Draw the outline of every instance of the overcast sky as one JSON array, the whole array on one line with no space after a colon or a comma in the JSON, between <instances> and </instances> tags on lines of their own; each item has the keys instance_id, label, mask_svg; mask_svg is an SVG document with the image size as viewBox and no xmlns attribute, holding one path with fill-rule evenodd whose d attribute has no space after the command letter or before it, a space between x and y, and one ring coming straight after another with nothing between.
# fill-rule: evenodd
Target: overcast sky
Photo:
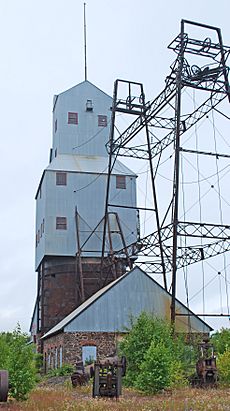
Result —
<instances>
[{"instance_id":1,"label":"overcast sky","mask_svg":"<svg viewBox=\"0 0 230 411\"><path fill-rule=\"evenodd\" d=\"M1 53L0 74L0 105L1 119L0 124L1 146L1 209L0 331L12 330L19 321L24 331L28 331L36 294L36 276L34 270L34 247L35 203L34 198L41 174L48 162L51 141L52 103L53 95L61 92L84 80L83 31L83 0L20 0L0 0L0 49ZM170 42L179 32L182 18L210 24L221 28L225 44L230 45L229 0L210 1L194 0L189 2L184 0L163 1L147 0L87 0L87 33L88 79L108 94L112 95L114 79L121 78L143 82L148 99L154 98L161 90L174 57L167 47Z\"/></svg>"}]
</instances>

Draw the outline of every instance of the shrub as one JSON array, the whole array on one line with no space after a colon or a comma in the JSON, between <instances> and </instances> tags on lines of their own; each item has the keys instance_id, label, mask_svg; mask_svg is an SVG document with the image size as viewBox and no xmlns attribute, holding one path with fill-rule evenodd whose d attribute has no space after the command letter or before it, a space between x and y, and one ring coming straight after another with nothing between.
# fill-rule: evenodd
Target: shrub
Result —
<instances>
[{"instance_id":1,"label":"shrub","mask_svg":"<svg viewBox=\"0 0 230 411\"><path fill-rule=\"evenodd\" d=\"M19 324L16 328L12 333L4 333L0 334L0 346L2 356L0 362L1 367L9 371L10 387L10 395L17 400L22 400L26 399L30 390L34 387L36 380L36 374L35 359L34 348L32 344L28 344L28 338L26 334L22 333Z\"/></svg>"},{"instance_id":2,"label":"shrub","mask_svg":"<svg viewBox=\"0 0 230 411\"><path fill-rule=\"evenodd\" d=\"M63 364L63 366L58 368L49 370L49 372L47 374L48 377L62 376L66 376L71 375L74 371L74 366L70 364Z\"/></svg>"},{"instance_id":3,"label":"shrub","mask_svg":"<svg viewBox=\"0 0 230 411\"><path fill-rule=\"evenodd\" d=\"M219 379L221 383L226 384L230 384L230 348L223 353L224 354L219 354L217 358L217 366Z\"/></svg>"},{"instance_id":4,"label":"shrub","mask_svg":"<svg viewBox=\"0 0 230 411\"><path fill-rule=\"evenodd\" d=\"M121 354L126 356L127 362L127 371L124 383L129 386L134 386L142 390L150 392L156 392L163 388L182 385L186 384L185 376L192 359L194 359L194 350L184 344L184 337L173 338L170 325L165 321L155 318L143 312L136 321L132 323L132 327L120 345Z\"/></svg>"},{"instance_id":5,"label":"shrub","mask_svg":"<svg viewBox=\"0 0 230 411\"><path fill-rule=\"evenodd\" d=\"M219 354L223 354L225 351L230 349L230 329L224 328L223 328L219 331L218 331L212 335L211 340L211 341L213 344L217 353Z\"/></svg>"},{"instance_id":6,"label":"shrub","mask_svg":"<svg viewBox=\"0 0 230 411\"><path fill-rule=\"evenodd\" d=\"M146 353L144 360L141 364L140 369L140 374L137 376L135 384L136 388L140 389L149 393L156 393L163 389L168 388L171 384L172 372L171 374L172 365L172 361L170 349L162 342L155 344L153 340L150 346Z\"/></svg>"}]
</instances>

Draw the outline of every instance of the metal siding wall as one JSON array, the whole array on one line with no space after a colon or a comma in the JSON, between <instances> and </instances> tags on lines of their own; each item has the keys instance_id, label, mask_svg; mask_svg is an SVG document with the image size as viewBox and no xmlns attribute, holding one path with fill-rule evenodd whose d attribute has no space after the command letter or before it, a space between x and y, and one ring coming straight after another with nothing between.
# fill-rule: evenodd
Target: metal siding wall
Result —
<instances>
[{"instance_id":1,"label":"metal siding wall","mask_svg":"<svg viewBox=\"0 0 230 411\"><path fill-rule=\"evenodd\" d=\"M107 175L101 175L82 173L67 173L67 186L56 186L56 172L47 170L45 174L45 185L43 197L47 196L45 213L38 201L37 208L37 212L39 216L45 214L45 245L40 250L37 256L37 262L41 260L44 255L59 255L74 256L76 252L75 205L80 215L80 238L82 244L103 217L104 213L104 203ZM137 223L135 210L119 208L111 208L111 211L117 212L119 216L122 228L127 244L136 240L136 231ZM112 188L111 192L114 193L114 199L117 204L124 204L132 206L136 206L135 189L135 177L127 177L127 186L126 190L120 189L116 189L116 177L112 176L111 182ZM101 244L103 225L101 225L84 249L83 256L100 256L101 252ZM56 230L56 216L63 217L67 217L67 230ZM118 249L122 248L120 236L113 235L114 239L114 246Z\"/></svg>"},{"instance_id":2,"label":"metal siding wall","mask_svg":"<svg viewBox=\"0 0 230 411\"><path fill-rule=\"evenodd\" d=\"M143 310L164 319L167 315L167 310L171 303L170 296L161 288L137 268L131 274L127 276L115 285L70 323L64 329L65 332L85 331L100 332L109 332L124 331L126 327L130 327L130 316L138 317ZM191 320L193 328L202 332L210 332L197 317L193 317ZM177 309L179 308L181 312L186 311L180 303L177 303Z\"/></svg>"},{"instance_id":3,"label":"metal siding wall","mask_svg":"<svg viewBox=\"0 0 230 411\"><path fill-rule=\"evenodd\" d=\"M109 125L111 114L110 108L112 104L112 98L108 96L92 84L86 81L60 94L55 106L53 122L57 119L57 132L53 134L53 149L57 148L58 153L74 154L81 155L96 155L107 156L105 145L109 137ZM68 124L68 112L78 112L78 125ZM98 127L98 115L107 115L107 127ZM87 99L91 99L93 103L93 112L86 112L86 103Z\"/></svg>"},{"instance_id":4,"label":"metal siding wall","mask_svg":"<svg viewBox=\"0 0 230 411\"><path fill-rule=\"evenodd\" d=\"M36 233L37 235L39 229L41 229L41 225L43 221L43 219L45 220L45 224L44 229L45 231L42 236L37 247L35 245L35 268L37 269L44 255L46 246L45 243L46 239L47 227L46 214L47 216L46 209L46 175L45 173L36 201L36 223L35 242L36 245ZM40 191L41 193L41 198L40 195Z\"/></svg>"}]
</instances>

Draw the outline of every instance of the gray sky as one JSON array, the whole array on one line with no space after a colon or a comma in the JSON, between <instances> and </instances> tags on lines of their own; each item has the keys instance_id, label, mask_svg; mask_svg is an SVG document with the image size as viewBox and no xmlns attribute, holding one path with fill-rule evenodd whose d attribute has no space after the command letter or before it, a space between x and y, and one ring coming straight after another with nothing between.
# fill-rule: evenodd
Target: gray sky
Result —
<instances>
[{"instance_id":1,"label":"gray sky","mask_svg":"<svg viewBox=\"0 0 230 411\"><path fill-rule=\"evenodd\" d=\"M53 96L84 80L83 33L83 1L79 0L20 0L0 0L0 25L1 63L0 96L1 174L1 217L0 330L12 330L19 321L24 331L28 331L31 316L36 294L36 276L34 270L34 240L35 206L34 197L41 174L48 162L51 143L52 101ZM190 2L183 0L166 1L142 0L87 0L88 80L112 96L114 79L121 78L143 82L148 99L154 98L163 88L165 76L169 73L169 66L175 57L166 47L179 32L181 18L210 24L221 28L225 44L230 45L229 0L211 1L194 0ZM212 320L207 320L213 327L223 325Z\"/></svg>"}]
</instances>

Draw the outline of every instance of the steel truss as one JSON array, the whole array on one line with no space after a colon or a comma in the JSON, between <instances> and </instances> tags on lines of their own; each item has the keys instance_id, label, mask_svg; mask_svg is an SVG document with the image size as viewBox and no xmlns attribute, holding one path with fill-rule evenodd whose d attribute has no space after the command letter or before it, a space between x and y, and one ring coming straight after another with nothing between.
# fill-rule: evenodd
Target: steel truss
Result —
<instances>
[{"instance_id":1,"label":"steel truss","mask_svg":"<svg viewBox=\"0 0 230 411\"><path fill-rule=\"evenodd\" d=\"M230 226L205 223L179 221L178 214L179 204L180 160L181 152L185 151L207 155L217 156L217 153L184 149L182 137L189 130L208 115L213 110L226 98L230 101L227 60L230 52L230 48L223 45L221 33L219 28L190 21L182 20L180 33L168 46L176 55L176 59L171 66L171 71L166 80L165 88L152 102L145 102L143 84L119 79L115 81L113 100L110 137L107 147L109 156L108 177L106 193L104 227L102 250L102 266L105 259L105 239L108 221L110 184L110 176L118 156L127 157L149 161L153 202L153 210L155 214L156 230L136 243L130 244L124 249L116 251L116 256L133 258L138 257L135 263L151 272L163 275L165 289L167 290L166 273L171 271L171 289L172 293L171 314L171 321L175 323L175 315L176 281L178 269L225 252L230 250ZM153 160L156 159L158 165L163 151L173 144L174 172L174 180L172 186L172 197L164 218L160 221L156 188L156 177L159 166L153 167ZM189 88L200 90L203 94L201 104L186 114L182 115L182 103L184 92ZM118 112L135 116L134 121L123 131L118 132L117 137L116 116ZM211 36L201 40L189 36L184 29L193 27L209 30ZM197 240L199 245L179 247L178 242L178 236ZM191 54L200 61L201 57L208 63L201 66L189 63ZM137 145L135 137L142 131L145 135L145 142ZM120 98L119 90L125 86L127 91L127 98ZM170 211L172 216L170 224L165 225L165 220ZM151 141L150 135L155 136L160 128L160 136ZM139 95L134 97L133 88L139 88ZM211 38L214 34L218 40L214 42ZM229 157L226 153L221 153L221 157ZM168 117L164 114L167 110L171 113ZM207 244L203 244L203 239L207 240Z\"/></svg>"}]
</instances>

